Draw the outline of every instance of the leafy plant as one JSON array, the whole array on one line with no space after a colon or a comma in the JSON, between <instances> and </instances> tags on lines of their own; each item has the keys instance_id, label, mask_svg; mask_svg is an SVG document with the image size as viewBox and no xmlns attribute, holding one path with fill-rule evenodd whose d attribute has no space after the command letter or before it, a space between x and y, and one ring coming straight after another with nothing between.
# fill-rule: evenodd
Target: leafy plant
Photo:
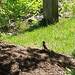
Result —
<instances>
[{"instance_id":1,"label":"leafy plant","mask_svg":"<svg viewBox=\"0 0 75 75\"><path fill-rule=\"evenodd\" d=\"M30 13L30 14L34 14L33 15L38 13L40 10L42 6L42 0L4 0L1 2L0 11L0 27L5 27L5 26L9 27L9 20L13 19L16 23L17 20L20 20L20 16L25 16Z\"/></svg>"},{"instance_id":2,"label":"leafy plant","mask_svg":"<svg viewBox=\"0 0 75 75\"><path fill-rule=\"evenodd\" d=\"M75 0L59 0L60 5L61 3L60 9L61 7L61 11L59 11L60 15L63 15L63 17L71 17L75 15L74 12L75 14Z\"/></svg>"}]
</instances>

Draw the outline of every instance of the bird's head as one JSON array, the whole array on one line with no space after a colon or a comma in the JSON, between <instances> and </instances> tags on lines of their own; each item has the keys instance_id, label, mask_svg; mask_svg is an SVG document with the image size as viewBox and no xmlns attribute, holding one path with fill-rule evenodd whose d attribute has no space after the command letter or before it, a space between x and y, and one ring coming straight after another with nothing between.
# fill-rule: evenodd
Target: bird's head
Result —
<instances>
[{"instance_id":1,"label":"bird's head","mask_svg":"<svg viewBox=\"0 0 75 75\"><path fill-rule=\"evenodd\" d=\"M43 41L43 44L45 44L45 41Z\"/></svg>"}]
</instances>

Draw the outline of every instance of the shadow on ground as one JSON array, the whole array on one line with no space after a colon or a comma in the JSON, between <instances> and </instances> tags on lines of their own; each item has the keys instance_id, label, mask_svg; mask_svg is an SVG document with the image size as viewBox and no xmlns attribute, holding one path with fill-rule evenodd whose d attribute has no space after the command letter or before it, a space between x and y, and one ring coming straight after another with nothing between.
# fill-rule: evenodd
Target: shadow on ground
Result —
<instances>
[{"instance_id":1,"label":"shadow on ground","mask_svg":"<svg viewBox=\"0 0 75 75\"><path fill-rule=\"evenodd\" d=\"M28 55L28 57L23 59L24 60L20 60L23 58L19 58L15 60L19 63L19 69L20 67L21 71L26 71L27 72L31 70L33 71L34 70L37 68L38 68L38 64L42 62L45 62L46 60L46 56L42 57L44 56L41 57L41 52L39 52L39 49L35 49L31 50L32 49L28 50L27 49ZM43 53L43 52L42 51L42 53Z\"/></svg>"},{"instance_id":2,"label":"shadow on ground","mask_svg":"<svg viewBox=\"0 0 75 75\"><path fill-rule=\"evenodd\" d=\"M55 24L57 22L53 23L48 22L50 23L48 23L45 19L41 19L43 20L36 22L38 23L32 24L30 25L28 29L26 29L20 33L30 32L37 29L44 27L47 27L49 24L51 26Z\"/></svg>"},{"instance_id":3,"label":"shadow on ground","mask_svg":"<svg viewBox=\"0 0 75 75\"><path fill-rule=\"evenodd\" d=\"M38 22L34 24L29 25L29 27L21 32L19 33L31 32L34 30L44 27L47 27L49 25L45 23L44 24L41 20L40 22Z\"/></svg>"}]
</instances>

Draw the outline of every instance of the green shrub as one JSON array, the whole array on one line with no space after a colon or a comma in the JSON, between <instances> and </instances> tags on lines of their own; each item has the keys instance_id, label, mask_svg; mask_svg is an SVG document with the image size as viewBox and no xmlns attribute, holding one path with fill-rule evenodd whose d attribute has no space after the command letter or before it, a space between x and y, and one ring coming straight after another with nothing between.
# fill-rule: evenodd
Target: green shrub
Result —
<instances>
[{"instance_id":1,"label":"green shrub","mask_svg":"<svg viewBox=\"0 0 75 75\"><path fill-rule=\"evenodd\" d=\"M75 0L59 0L60 5L61 3L60 9L61 7L61 11L59 11L60 15L62 15L62 17L73 17L75 14Z\"/></svg>"},{"instance_id":2,"label":"green shrub","mask_svg":"<svg viewBox=\"0 0 75 75\"><path fill-rule=\"evenodd\" d=\"M13 19L16 23L17 20L20 20L20 17L23 16L27 16L28 13L29 15L29 13L33 15L39 14L40 11L43 7L43 0L2 0L2 3L0 5L0 28L3 27L1 28L5 27L3 28L8 27L9 27L9 20ZM62 14L64 18L66 15L67 17L71 17L75 15L75 0L59 0L59 1L61 4L60 9L61 7L61 11L59 11L61 16Z\"/></svg>"},{"instance_id":3,"label":"green shrub","mask_svg":"<svg viewBox=\"0 0 75 75\"><path fill-rule=\"evenodd\" d=\"M3 27L1 28L5 27L4 28L6 27L4 26L9 27L9 20L13 20L12 19L16 22L18 20L20 20L20 16L26 16L28 13L33 14L33 15L38 13L42 7L42 0L2 0L2 2L0 8L0 28Z\"/></svg>"}]
</instances>

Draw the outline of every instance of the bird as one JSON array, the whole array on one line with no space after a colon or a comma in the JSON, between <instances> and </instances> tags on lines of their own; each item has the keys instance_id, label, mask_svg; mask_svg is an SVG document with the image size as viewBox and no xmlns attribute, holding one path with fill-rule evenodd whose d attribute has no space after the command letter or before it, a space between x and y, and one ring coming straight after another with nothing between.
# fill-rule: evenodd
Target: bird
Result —
<instances>
[{"instance_id":1,"label":"bird","mask_svg":"<svg viewBox=\"0 0 75 75\"><path fill-rule=\"evenodd\" d=\"M43 41L43 47L45 50L49 50L48 49L46 45L45 41Z\"/></svg>"}]
</instances>

